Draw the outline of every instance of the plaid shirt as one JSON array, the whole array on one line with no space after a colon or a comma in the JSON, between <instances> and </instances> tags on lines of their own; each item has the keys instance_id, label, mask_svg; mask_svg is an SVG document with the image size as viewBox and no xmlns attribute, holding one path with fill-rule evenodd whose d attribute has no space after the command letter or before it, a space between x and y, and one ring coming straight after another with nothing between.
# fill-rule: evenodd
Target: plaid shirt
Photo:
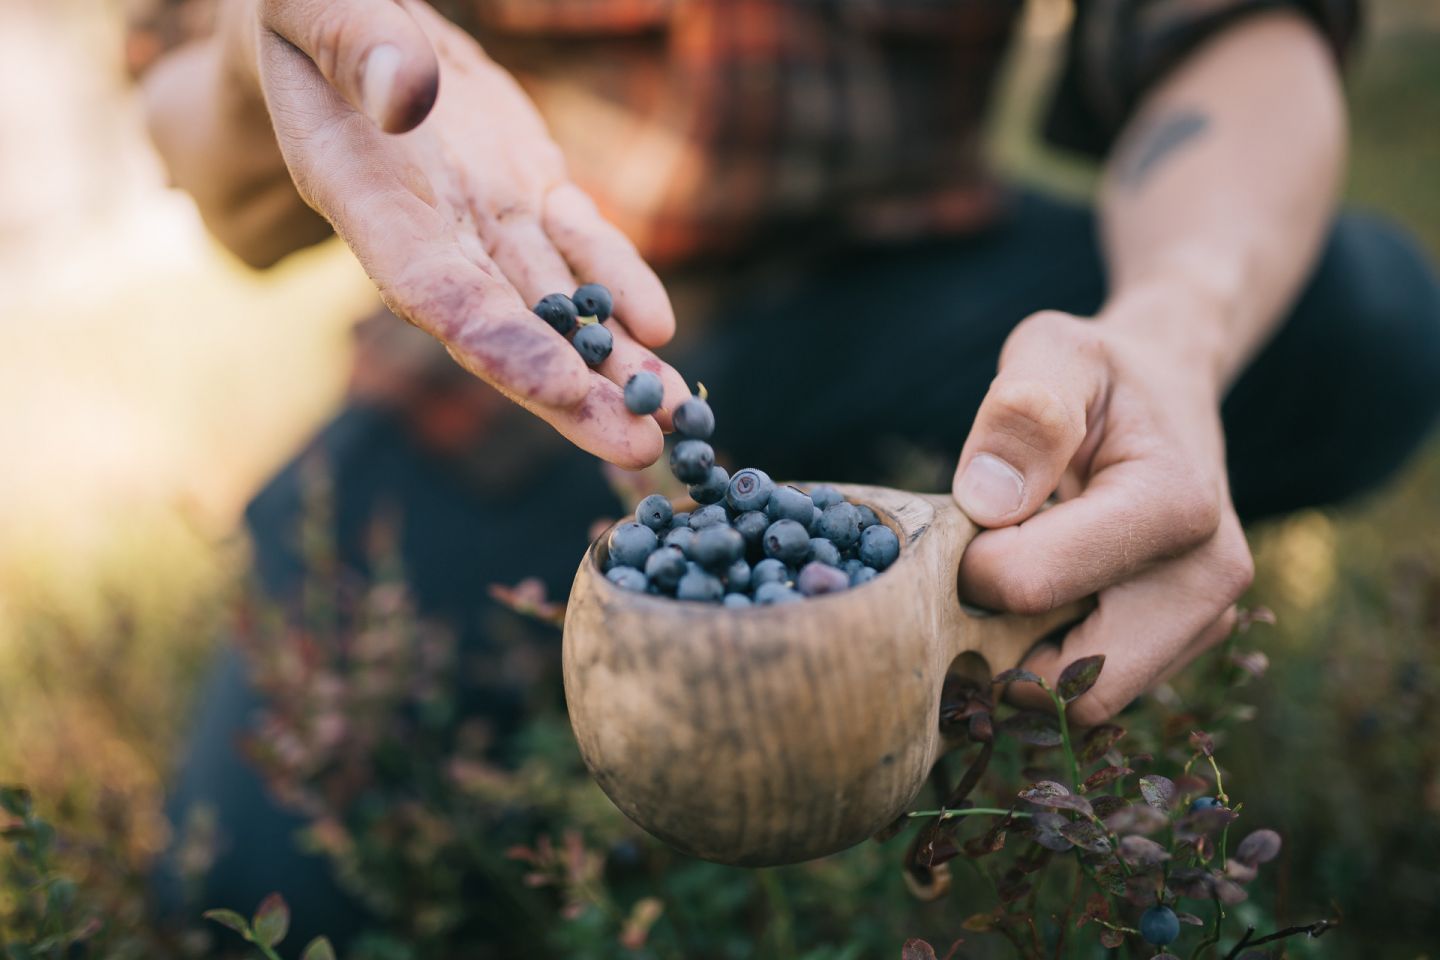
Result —
<instances>
[{"instance_id":1,"label":"plaid shirt","mask_svg":"<svg viewBox=\"0 0 1440 960\"><path fill-rule=\"evenodd\" d=\"M532 95L569 162L571 175L658 267L736 249L794 225L872 239L973 231L997 216L999 195L980 158L981 121L1024 0L435 0L437 8L477 37L489 55L512 72ZM1358 0L1078 0L1066 58L1049 112L1047 135L1062 146L1103 154L1145 91L1211 33L1252 12L1293 7L1307 13L1343 57L1356 31ZM210 0L155 0L171 12L132 34L130 54L135 67L209 19L200 11Z\"/></svg>"}]
</instances>

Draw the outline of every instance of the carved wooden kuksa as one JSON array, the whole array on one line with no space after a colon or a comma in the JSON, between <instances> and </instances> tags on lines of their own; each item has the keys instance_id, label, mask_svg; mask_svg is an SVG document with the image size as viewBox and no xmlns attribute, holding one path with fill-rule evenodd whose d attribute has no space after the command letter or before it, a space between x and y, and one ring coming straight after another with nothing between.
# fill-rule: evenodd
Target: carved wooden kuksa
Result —
<instances>
[{"instance_id":1,"label":"carved wooden kuksa","mask_svg":"<svg viewBox=\"0 0 1440 960\"><path fill-rule=\"evenodd\" d=\"M960 556L978 529L946 498L875 487L840 486L848 500L869 505L901 538L901 557L876 579L855 589L788 604L737 609L624 591L603 577L604 535L587 552L574 581L565 623L563 666L569 713L583 758L610 800L639 825L688 854L719 862L755 866L797 862L837 852L871 836L906 810L922 786L941 748L938 718L941 684L953 661L967 652L978 654L995 672L1015 665L1039 637L1078 614L1073 608L1041 617L972 616L962 610L956 590Z\"/></svg>"}]
</instances>

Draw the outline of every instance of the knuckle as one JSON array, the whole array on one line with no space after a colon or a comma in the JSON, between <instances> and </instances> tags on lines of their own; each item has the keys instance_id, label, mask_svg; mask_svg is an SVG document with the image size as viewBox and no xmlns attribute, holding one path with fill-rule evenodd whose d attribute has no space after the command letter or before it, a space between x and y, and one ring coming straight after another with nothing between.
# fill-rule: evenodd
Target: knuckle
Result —
<instances>
[{"instance_id":1,"label":"knuckle","mask_svg":"<svg viewBox=\"0 0 1440 960\"><path fill-rule=\"evenodd\" d=\"M1079 442L1085 431L1085 411L1073 409L1049 386L1033 380L1001 380L994 382L987 401L994 428L1035 449L1048 450Z\"/></svg>"},{"instance_id":2,"label":"knuckle","mask_svg":"<svg viewBox=\"0 0 1440 960\"><path fill-rule=\"evenodd\" d=\"M306 37L312 57L321 74L333 82L338 75L339 64L347 49L352 35L352 19L347 14L347 4L327 4L320 6L306 26Z\"/></svg>"},{"instance_id":3,"label":"knuckle","mask_svg":"<svg viewBox=\"0 0 1440 960\"><path fill-rule=\"evenodd\" d=\"M998 598L1004 610L1023 615L1036 615L1048 612L1057 606L1057 595L1053 584L1043 575L1027 573L1002 577L996 584Z\"/></svg>"},{"instance_id":4,"label":"knuckle","mask_svg":"<svg viewBox=\"0 0 1440 960\"><path fill-rule=\"evenodd\" d=\"M1219 493L1202 483L1184 482L1177 485L1168 500L1170 507L1170 521L1175 540L1184 548L1192 547L1214 536L1220 524L1222 513Z\"/></svg>"},{"instance_id":5,"label":"knuckle","mask_svg":"<svg viewBox=\"0 0 1440 960\"><path fill-rule=\"evenodd\" d=\"M1253 558L1242 536L1238 536L1233 540L1227 540L1218 554L1215 570L1225 602L1228 606L1245 593L1253 583L1255 571Z\"/></svg>"}]
</instances>

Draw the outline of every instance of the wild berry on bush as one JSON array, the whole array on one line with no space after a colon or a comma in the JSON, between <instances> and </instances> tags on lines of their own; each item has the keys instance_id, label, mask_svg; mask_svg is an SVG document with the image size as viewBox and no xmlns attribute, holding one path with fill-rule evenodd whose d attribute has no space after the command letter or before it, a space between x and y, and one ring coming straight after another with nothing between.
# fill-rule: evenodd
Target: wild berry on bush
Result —
<instances>
[{"instance_id":1,"label":"wild berry on bush","mask_svg":"<svg viewBox=\"0 0 1440 960\"><path fill-rule=\"evenodd\" d=\"M733 476L715 462L714 450L708 441L716 422L702 384L700 395L689 397L674 411L673 420L679 436L669 455L670 468L700 506L691 512L667 512L658 495L647 496L636 509L640 524L625 524L611 533L608 567L633 567L645 572L648 593L738 606L795 602L805 597L844 591L867 582L897 559L900 541L869 507L850 503L836 487L820 483L807 492L794 486L778 487L765 472L755 468L739 469ZM658 535L659 549L640 534L620 530L640 525ZM728 601L727 596L741 596L744 600Z\"/></svg>"},{"instance_id":2,"label":"wild berry on bush","mask_svg":"<svg viewBox=\"0 0 1440 960\"><path fill-rule=\"evenodd\" d=\"M1139 928L1142 938L1152 945L1163 946L1170 944L1180 936L1180 922L1174 910L1168 906L1157 905L1150 908L1141 916Z\"/></svg>"}]
</instances>

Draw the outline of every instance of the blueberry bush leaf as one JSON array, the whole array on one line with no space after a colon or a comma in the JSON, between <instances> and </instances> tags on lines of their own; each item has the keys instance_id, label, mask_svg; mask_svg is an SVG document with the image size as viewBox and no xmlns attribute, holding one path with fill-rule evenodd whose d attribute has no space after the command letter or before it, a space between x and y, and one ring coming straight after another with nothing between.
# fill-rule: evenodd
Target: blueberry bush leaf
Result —
<instances>
[{"instance_id":1,"label":"blueberry bush leaf","mask_svg":"<svg viewBox=\"0 0 1440 960\"><path fill-rule=\"evenodd\" d=\"M203 912L203 917L230 929L244 936L249 936L250 926L247 920L235 911L226 909L213 909Z\"/></svg>"},{"instance_id":2,"label":"blueberry bush leaf","mask_svg":"<svg viewBox=\"0 0 1440 960\"><path fill-rule=\"evenodd\" d=\"M1073 702L1092 688L1100 676L1106 657L1102 654L1079 659L1071 663L1062 671L1057 684L1056 693L1064 703Z\"/></svg>"},{"instance_id":3,"label":"blueberry bush leaf","mask_svg":"<svg viewBox=\"0 0 1440 960\"><path fill-rule=\"evenodd\" d=\"M300 960L336 960L336 954L329 940L324 937L317 937L308 944L301 956Z\"/></svg>"},{"instance_id":4,"label":"blueberry bush leaf","mask_svg":"<svg viewBox=\"0 0 1440 960\"><path fill-rule=\"evenodd\" d=\"M1281 846L1281 838L1274 830L1262 829L1251 833L1242 840L1237 849L1234 858L1244 864L1253 866L1271 861L1279 854Z\"/></svg>"},{"instance_id":5,"label":"blueberry bush leaf","mask_svg":"<svg viewBox=\"0 0 1440 960\"><path fill-rule=\"evenodd\" d=\"M288 931L290 920L289 908L284 899L277 893L272 893L263 899L256 911L251 926L254 939L265 946L274 947L282 941Z\"/></svg>"}]
</instances>

